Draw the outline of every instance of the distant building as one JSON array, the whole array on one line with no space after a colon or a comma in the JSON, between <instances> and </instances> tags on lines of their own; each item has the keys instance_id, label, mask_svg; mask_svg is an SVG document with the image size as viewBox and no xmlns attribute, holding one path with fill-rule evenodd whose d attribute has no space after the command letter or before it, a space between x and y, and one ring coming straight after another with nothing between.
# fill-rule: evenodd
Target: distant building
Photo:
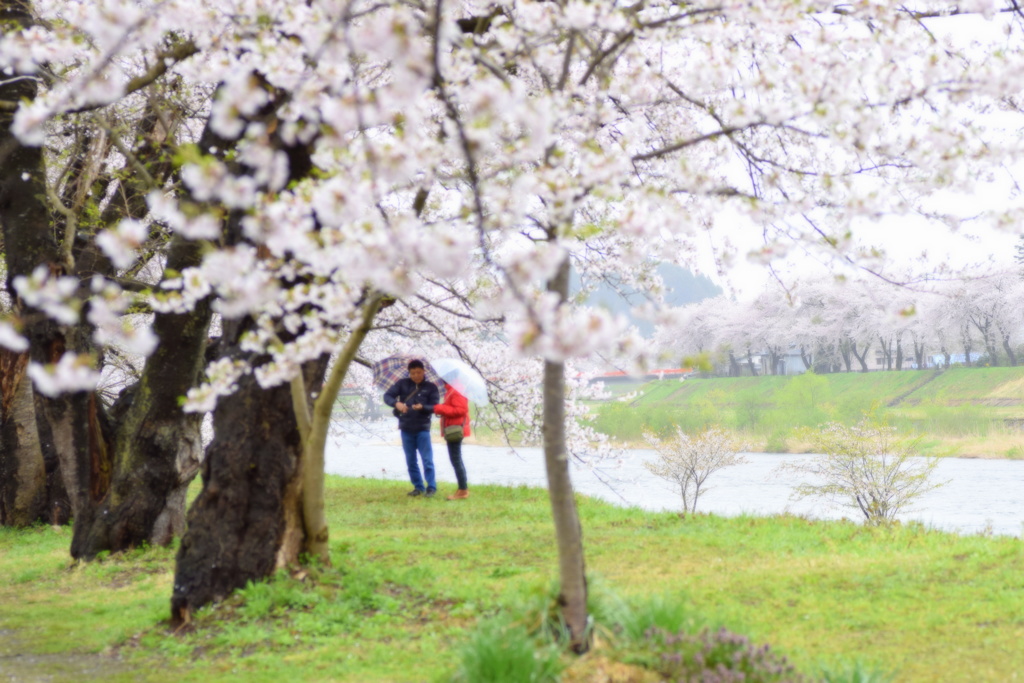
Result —
<instances>
[{"instance_id":1,"label":"distant building","mask_svg":"<svg viewBox=\"0 0 1024 683\"><path fill-rule=\"evenodd\" d=\"M928 357L927 362L929 367L943 367L946 363L946 357L942 354L936 354ZM949 361L949 365L965 364L966 355L962 353L950 354ZM982 355L980 352L972 352L970 355L970 362L972 365L978 362Z\"/></svg>"}]
</instances>

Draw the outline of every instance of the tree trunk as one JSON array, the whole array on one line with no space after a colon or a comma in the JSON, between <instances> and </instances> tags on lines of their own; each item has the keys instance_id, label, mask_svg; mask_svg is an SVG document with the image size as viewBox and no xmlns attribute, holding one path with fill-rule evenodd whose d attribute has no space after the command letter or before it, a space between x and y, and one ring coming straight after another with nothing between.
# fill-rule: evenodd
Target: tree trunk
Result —
<instances>
[{"instance_id":1,"label":"tree trunk","mask_svg":"<svg viewBox=\"0 0 1024 683\"><path fill-rule=\"evenodd\" d=\"M173 624L188 622L193 610L225 597L251 580L263 579L297 557L301 541L301 514L298 495L298 479L301 442L293 413L289 386L282 386L267 390L262 389L250 373L238 380L239 388L233 395L222 398L214 414L215 435L202 465L203 488L188 512L188 525L177 556L171 607Z\"/></svg>"},{"instance_id":2,"label":"tree trunk","mask_svg":"<svg viewBox=\"0 0 1024 683\"><path fill-rule=\"evenodd\" d=\"M975 326L981 334L982 338L982 342L988 356L988 366L998 366L998 352L995 345L994 335L992 331L992 323L991 319L987 317L980 321L972 316L972 320Z\"/></svg>"},{"instance_id":3,"label":"tree trunk","mask_svg":"<svg viewBox=\"0 0 1024 683\"><path fill-rule=\"evenodd\" d=\"M543 428L543 439L548 488L558 547L560 586L559 602L563 619L570 633L570 648L577 653L586 652L589 648L587 601L587 587L581 527L569 473L569 464L565 438L565 390L564 363L545 361L544 367ZM557 294L563 306L568 296L569 263L567 258L560 266L554 278L549 282L548 290Z\"/></svg>"},{"instance_id":4,"label":"tree trunk","mask_svg":"<svg viewBox=\"0 0 1024 683\"><path fill-rule=\"evenodd\" d=\"M52 275L63 275L68 265L62 258L49 209L42 199L46 194L44 157L41 148L24 146L9 132L14 112L0 110L0 217L7 270L7 291L12 291L10 283L18 275L29 275L41 265ZM85 392L53 398L34 394L36 429L47 475L48 503L55 506L46 513L49 518L64 521L77 512L88 494L88 473L94 470L102 473L105 469L101 434L96 431L100 421L88 419L93 415L89 395ZM88 344L88 335L67 333L41 311L32 309L16 298L15 309L26 322L23 332L30 344L29 359L43 364L57 361L66 350ZM33 100L36 95L36 80L27 79L7 79L0 86L0 98L9 101ZM0 20L27 27L33 25L27 3L6 3L0 9Z\"/></svg>"},{"instance_id":5,"label":"tree trunk","mask_svg":"<svg viewBox=\"0 0 1024 683\"><path fill-rule=\"evenodd\" d=\"M221 599L252 581L266 578L280 568L296 563L304 543L301 485L302 441L293 406L291 389L287 384L266 390L259 386L251 372L239 378L237 392L221 399L214 413L214 436L201 467L203 487L187 514L187 528L177 555L171 606L171 622L176 625L188 622L193 610ZM316 393L321 389L327 357L304 367L307 391ZM221 357L238 357L238 341L250 319L226 325L224 338L235 341Z\"/></svg>"},{"instance_id":6,"label":"tree trunk","mask_svg":"<svg viewBox=\"0 0 1024 683\"><path fill-rule=\"evenodd\" d=\"M963 337L964 359L964 363L965 367L971 367L972 365L971 355L973 347L969 334L969 331L965 331Z\"/></svg>"},{"instance_id":7,"label":"tree trunk","mask_svg":"<svg viewBox=\"0 0 1024 683\"><path fill-rule=\"evenodd\" d=\"M48 486L54 479L48 477L36 427L34 393L26 373L28 355L14 353L0 348L0 525L24 527L38 522L66 523L70 510L63 487Z\"/></svg>"},{"instance_id":8,"label":"tree trunk","mask_svg":"<svg viewBox=\"0 0 1024 683\"><path fill-rule=\"evenodd\" d=\"M333 409L347 372L381 307L383 297L377 293L369 295L364 304L363 317L360 325L353 328L345 345L337 357L330 374L316 399L313 411L309 415L305 382L293 382L291 389L294 410L303 439L302 480L302 504L305 538L304 551L324 564L330 565L328 542L329 534L325 513L324 476L325 448Z\"/></svg>"},{"instance_id":9,"label":"tree trunk","mask_svg":"<svg viewBox=\"0 0 1024 683\"><path fill-rule=\"evenodd\" d=\"M801 360L804 365L805 372L813 369L813 360L812 356L807 354L803 345L800 345L799 350Z\"/></svg>"},{"instance_id":10,"label":"tree trunk","mask_svg":"<svg viewBox=\"0 0 1024 683\"><path fill-rule=\"evenodd\" d=\"M844 363L846 372L851 372L852 368L851 347L853 344L847 340L840 343L840 351L843 362Z\"/></svg>"},{"instance_id":11,"label":"tree trunk","mask_svg":"<svg viewBox=\"0 0 1024 683\"><path fill-rule=\"evenodd\" d=\"M739 377L741 374L741 370L740 365L735 356L734 352L730 349L729 354L730 376L735 377Z\"/></svg>"},{"instance_id":12,"label":"tree trunk","mask_svg":"<svg viewBox=\"0 0 1024 683\"><path fill-rule=\"evenodd\" d=\"M867 355L870 348L870 344L866 344L861 354L857 354L857 346L856 342L851 342L850 349L860 364L861 368L861 372L865 373L869 371L866 362Z\"/></svg>"},{"instance_id":13,"label":"tree trunk","mask_svg":"<svg viewBox=\"0 0 1024 683\"><path fill-rule=\"evenodd\" d=\"M201 468L203 488L187 514L187 529L177 555L174 586L171 601L171 622L177 625L188 621L193 610L221 599L250 581L266 578L277 569L296 562L305 542L302 491L302 438L293 405L292 390L287 384L269 389L260 388L251 372L239 378L236 392L222 399L214 412L214 437ZM312 173L311 146L300 142L291 145L280 139L280 125L276 128L275 143L288 157L289 182L300 180ZM219 357L255 360L240 348L240 336L255 323L248 317L225 323ZM322 387L328 356L307 364L303 370L307 393L317 393ZM244 242L240 213L234 212L227 221L224 238L227 245ZM232 150L236 141L218 139L208 125L199 144L202 149ZM273 121L280 102L270 102L257 115L262 122ZM247 172L243 166L235 171Z\"/></svg>"},{"instance_id":14,"label":"tree trunk","mask_svg":"<svg viewBox=\"0 0 1024 683\"><path fill-rule=\"evenodd\" d=\"M188 486L197 473L202 456L201 415L184 413L177 402L196 382L203 365L211 313L208 302L200 302L192 312L184 314L160 313L154 319L154 330L159 340L157 348L147 362L140 381L123 392L112 412L116 417L110 458L112 469L108 486L98 490L76 517L70 553L76 558L90 559L102 551L118 552L142 544L165 545L184 532L185 500ZM201 263L201 244L175 239L167 264L168 269L178 272Z\"/></svg>"},{"instance_id":15,"label":"tree trunk","mask_svg":"<svg viewBox=\"0 0 1024 683\"><path fill-rule=\"evenodd\" d=\"M897 336L895 343L896 347L895 354L895 368L897 371L901 371L904 358L903 348L902 347L901 338Z\"/></svg>"},{"instance_id":16,"label":"tree trunk","mask_svg":"<svg viewBox=\"0 0 1024 683\"><path fill-rule=\"evenodd\" d=\"M1011 344L1009 343L1010 335L1006 334L1001 335L1003 349L1007 356L1009 365L1014 367L1018 365L1016 355Z\"/></svg>"},{"instance_id":17,"label":"tree trunk","mask_svg":"<svg viewBox=\"0 0 1024 683\"><path fill-rule=\"evenodd\" d=\"M752 377L758 376L752 357L751 351L748 348L747 353L747 360L749 369Z\"/></svg>"},{"instance_id":18,"label":"tree trunk","mask_svg":"<svg viewBox=\"0 0 1024 683\"><path fill-rule=\"evenodd\" d=\"M887 370L892 370L893 364L892 342L891 337L888 343L884 337L879 337L880 347L882 354L884 368Z\"/></svg>"}]
</instances>

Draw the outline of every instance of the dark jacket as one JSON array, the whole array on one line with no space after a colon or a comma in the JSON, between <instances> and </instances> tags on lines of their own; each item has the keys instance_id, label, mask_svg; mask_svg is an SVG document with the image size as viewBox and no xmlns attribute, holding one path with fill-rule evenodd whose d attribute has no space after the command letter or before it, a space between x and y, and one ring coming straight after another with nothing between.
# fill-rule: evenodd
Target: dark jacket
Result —
<instances>
[{"instance_id":1,"label":"dark jacket","mask_svg":"<svg viewBox=\"0 0 1024 683\"><path fill-rule=\"evenodd\" d=\"M384 395L384 402L393 408L398 401L408 404L409 410L398 418L400 430L410 432L429 431L431 419L435 405L440 401L439 391L436 385L426 380L417 385L410 378L403 378L390 387ZM418 410L412 409L412 404L422 404L422 408Z\"/></svg>"}]
</instances>

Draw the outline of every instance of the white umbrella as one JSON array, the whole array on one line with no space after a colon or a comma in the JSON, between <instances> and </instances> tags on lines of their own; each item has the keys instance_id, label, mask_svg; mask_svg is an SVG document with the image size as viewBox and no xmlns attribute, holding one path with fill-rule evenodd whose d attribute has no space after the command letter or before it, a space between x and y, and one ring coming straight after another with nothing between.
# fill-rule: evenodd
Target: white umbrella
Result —
<instances>
[{"instance_id":1,"label":"white umbrella","mask_svg":"<svg viewBox=\"0 0 1024 683\"><path fill-rule=\"evenodd\" d=\"M470 400L481 405L488 403L486 381L473 367L460 359L455 358L433 359L431 363L438 376Z\"/></svg>"}]
</instances>

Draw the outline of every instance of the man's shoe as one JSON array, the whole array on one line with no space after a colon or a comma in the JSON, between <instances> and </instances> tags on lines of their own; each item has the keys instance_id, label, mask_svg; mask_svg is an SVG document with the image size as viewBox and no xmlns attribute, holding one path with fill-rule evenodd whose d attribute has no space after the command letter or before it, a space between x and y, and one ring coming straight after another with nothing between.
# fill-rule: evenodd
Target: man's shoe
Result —
<instances>
[{"instance_id":1,"label":"man's shoe","mask_svg":"<svg viewBox=\"0 0 1024 683\"><path fill-rule=\"evenodd\" d=\"M420 496L424 494L424 491L420 489L415 489L411 491L406 494L411 497L415 497Z\"/></svg>"},{"instance_id":2,"label":"man's shoe","mask_svg":"<svg viewBox=\"0 0 1024 683\"><path fill-rule=\"evenodd\" d=\"M458 489L456 493L447 497L447 500L458 500L465 499L469 497L469 491L466 489Z\"/></svg>"},{"instance_id":3,"label":"man's shoe","mask_svg":"<svg viewBox=\"0 0 1024 683\"><path fill-rule=\"evenodd\" d=\"M436 489L427 489L426 494L425 492L426 497L430 498L435 496L436 492Z\"/></svg>"}]
</instances>

